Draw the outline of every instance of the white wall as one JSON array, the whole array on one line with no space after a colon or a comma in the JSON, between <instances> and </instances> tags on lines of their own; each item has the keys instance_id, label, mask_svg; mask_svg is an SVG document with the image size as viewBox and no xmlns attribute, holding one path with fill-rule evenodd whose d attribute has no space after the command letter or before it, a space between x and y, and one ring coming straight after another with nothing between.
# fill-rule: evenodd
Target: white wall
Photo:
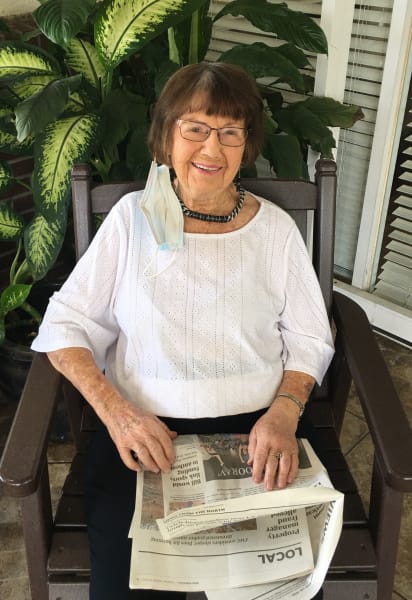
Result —
<instances>
[{"instance_id":1,"label":"white wall","mask_svg":"<svg viewBox=\"0 0 412 600\"><path fill-rule=\"evenodd\" d=\"M0 5L0 17L30 13L40 5L40 2L37 0L1 0Z\"/></svg>"}]
</instances>

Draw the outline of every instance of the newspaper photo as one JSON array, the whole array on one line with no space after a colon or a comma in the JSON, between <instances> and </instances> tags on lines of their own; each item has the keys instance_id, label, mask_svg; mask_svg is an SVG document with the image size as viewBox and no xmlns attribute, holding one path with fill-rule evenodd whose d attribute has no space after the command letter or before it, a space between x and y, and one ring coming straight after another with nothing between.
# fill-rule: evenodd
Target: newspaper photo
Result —
<instances>
[{"instance_id":1,"label":"newspaper photo","mask_svg":"<svg viewBox=\"0 0 412 600\"><path fill-rule=\"evenodd\" d=\"M175 441L176 459L170 472L159 475L148 472L137 474L136 507L130 531L132 550L130 587L180 591L206 591L209 600L222 600L228 589L236 587L239 600L257 598L267 600L290 597L307 600L320 588L340 535L342 523L343 495L334 490L325 470L307 440L299 440L299 473L293 484L282 490L265 491L263 484L255 484L251 479L252 470L248 462L248 435L216 434L212 435L181 435Z\"/></svg>"}]
</instances>

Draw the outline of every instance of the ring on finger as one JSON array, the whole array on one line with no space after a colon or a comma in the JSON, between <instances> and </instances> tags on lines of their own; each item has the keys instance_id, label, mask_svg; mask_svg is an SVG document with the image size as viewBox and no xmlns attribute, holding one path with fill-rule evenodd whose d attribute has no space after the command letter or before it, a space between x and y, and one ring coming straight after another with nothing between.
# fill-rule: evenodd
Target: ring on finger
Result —
<instances>
[{"instance_id":1,"label":"ring on finger","mask_svg":"<svg viewBox=\"0 0 412 600\"><path fill-rule=\"evenodd\" d=\"M282 457L282 452L278 452L274 453L270 453L269 456L273 456L275 458L279 461Z\"/></svg>"}]
</instances>

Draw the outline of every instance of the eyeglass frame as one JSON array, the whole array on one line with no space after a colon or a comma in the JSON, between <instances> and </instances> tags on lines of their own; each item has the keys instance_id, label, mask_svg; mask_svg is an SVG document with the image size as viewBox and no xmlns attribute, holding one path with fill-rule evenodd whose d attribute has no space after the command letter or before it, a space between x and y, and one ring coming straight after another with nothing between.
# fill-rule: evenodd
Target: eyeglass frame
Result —
<instances>
[{"instance_id":1,"label":"eyeglass frame","mask_svg":"<svg viewBox=\"0 0 412 600\"><path fill-rule=\"evenodd\" d=\"M220 144L226 147L239 147L243 146L246 142L248 135L251 130L247 128L243 127L233 126L227 126L219 128L214 128L203 122L194 120L186 119L177 119L176 122L178 126L179 132L182 138L189 141L201 143L205 141L209 138L212 131L216 131L218 140ZM181 129L181 123L194 123L205 126L210 130L203 140L192 140L189 138L183 136ZM241 144L231 145L225 144L221 141L220 136L220 131L223 129L229 129L236 129L243 130L245 135L243 142Z\"/></svg>"}]
</instances>

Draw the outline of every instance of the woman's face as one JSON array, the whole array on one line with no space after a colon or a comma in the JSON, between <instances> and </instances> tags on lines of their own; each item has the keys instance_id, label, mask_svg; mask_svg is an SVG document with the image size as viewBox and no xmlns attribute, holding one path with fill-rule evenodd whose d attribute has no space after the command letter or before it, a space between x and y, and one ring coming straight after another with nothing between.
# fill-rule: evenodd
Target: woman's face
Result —
<instances>
[{"instance_id":1,"label":"woman's face","mask_svg":"<svg viewBox=\"0 0 412 600\"><path fill-rule=\"evenodd\" d=\"M245 145L235 147L222 145L219 141L216 131L211 131L209 136L204 142L192 141L182 138L177 122L172 136L171 165L175 170L179 185L179 192L183 195L183 199L188 198L192 200L214 198L229 187L238 173L244 151ZM184 113L179 119L198 122L213 128L232 127L244 128L244 121L216 115L212 116L201 111Z\"/></svg>"}]
</instances>

